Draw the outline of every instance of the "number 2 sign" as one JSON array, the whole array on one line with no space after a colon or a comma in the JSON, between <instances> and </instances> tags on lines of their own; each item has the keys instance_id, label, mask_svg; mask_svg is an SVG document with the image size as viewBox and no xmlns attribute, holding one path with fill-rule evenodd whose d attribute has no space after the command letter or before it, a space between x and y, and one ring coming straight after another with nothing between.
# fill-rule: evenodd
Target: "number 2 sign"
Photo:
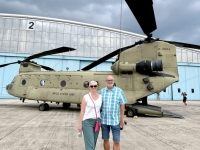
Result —
<instances>
[{"instance_id":1,"label":"number 2 sign","mask_svg":"<svg viewBox=\"0 0 200 150\"><path fill-rule=\"evenodd\" d=\"M35 21L31 20L32 21L28 21L27 24L27 30L35 30Z\"/></svg>"}]
</instances>

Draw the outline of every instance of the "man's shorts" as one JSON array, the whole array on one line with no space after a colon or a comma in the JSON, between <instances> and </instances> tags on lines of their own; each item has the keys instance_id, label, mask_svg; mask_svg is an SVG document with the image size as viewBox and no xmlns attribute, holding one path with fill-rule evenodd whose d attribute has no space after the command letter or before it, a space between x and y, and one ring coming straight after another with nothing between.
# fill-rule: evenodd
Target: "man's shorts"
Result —
<instances>
[{"instance_id":1,"label":"man's shorts","mask_svg":"<svg viewBox=\"0 0 200 150\"><path fill-rule=\"evenodd\" d=\"M105 140L109 139L110 129L112 130L113 140L115 142L120 142L120 124L114 126L110 125L103 124L101 125L102 131L102 139Z\"/></svg>"}]
</instances>

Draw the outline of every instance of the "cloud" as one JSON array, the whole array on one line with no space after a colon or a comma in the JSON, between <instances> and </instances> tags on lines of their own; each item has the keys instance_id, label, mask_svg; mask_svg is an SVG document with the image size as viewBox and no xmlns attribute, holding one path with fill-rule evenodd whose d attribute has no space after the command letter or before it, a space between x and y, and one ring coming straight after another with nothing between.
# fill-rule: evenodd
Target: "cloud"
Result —
<instances>
[{"instance_id":1,"label":"cloud","mask_svg":"<svg viewBox=\"0 0 200 150\"><path fill-rule=\"evenodd\" d=\"M144 35L144 34L131 11L124 0L59 0L19 0L0 0L0 13L5 13L18 14L38 16L55 18L75 21L98 25L112 28L119 29ZM199 18L200 8L199 10L200 0L194 0L190 1L186 0L153 0L153 4L156 21L157 25L157 30L153 31L153 36L161 39L192 43L193 44L200 44L200 37L199 30L200 22ZM143 13L149 13L144 10L140 11Z\"/></svg>"}]
</instances>

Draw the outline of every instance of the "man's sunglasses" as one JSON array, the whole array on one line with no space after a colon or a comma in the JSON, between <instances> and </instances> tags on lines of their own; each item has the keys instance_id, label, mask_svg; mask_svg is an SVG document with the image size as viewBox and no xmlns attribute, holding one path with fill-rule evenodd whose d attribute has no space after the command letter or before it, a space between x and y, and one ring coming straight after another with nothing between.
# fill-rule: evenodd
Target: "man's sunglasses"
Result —
<instances>
[{"instance_id":1,"label":"man's sunglasses","mask_svg":"<svg viewBox=\"0 0 200 150\"><path fill-rule=\"evenodd\" d=\"M91 85L90 88L96 88L97 86L98 85L93 85L95 86Z\"/></svg>"}]
</instances>

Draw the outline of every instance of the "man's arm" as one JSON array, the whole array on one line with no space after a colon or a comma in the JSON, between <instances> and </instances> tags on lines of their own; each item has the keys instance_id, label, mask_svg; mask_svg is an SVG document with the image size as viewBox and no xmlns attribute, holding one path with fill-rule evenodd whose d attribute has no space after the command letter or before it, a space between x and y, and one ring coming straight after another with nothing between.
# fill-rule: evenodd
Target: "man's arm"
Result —
<instances>
[{"instance_id":1,"label":"man's arm","mask_svg":"<svg viewBox=\"0 0 200 150\"><path fill-rule=\"evenodd\" d=\"M124 114L125 108L125 104L121 104L120 107L120 127L123 128L124 124Z\"/></svg>"},{"instance_id":2,"label":"man's arm","mask_svg":"<svg viewBox=\"0 0 200 150\"><path fill-rule=\"evenodd\" d=\"M124 116L125 108L125 104L127 101L127 100L123 91L121 89L121 93L120 104L120 127L123 128L124 124Z\"/></svg>"}]
</instances>

